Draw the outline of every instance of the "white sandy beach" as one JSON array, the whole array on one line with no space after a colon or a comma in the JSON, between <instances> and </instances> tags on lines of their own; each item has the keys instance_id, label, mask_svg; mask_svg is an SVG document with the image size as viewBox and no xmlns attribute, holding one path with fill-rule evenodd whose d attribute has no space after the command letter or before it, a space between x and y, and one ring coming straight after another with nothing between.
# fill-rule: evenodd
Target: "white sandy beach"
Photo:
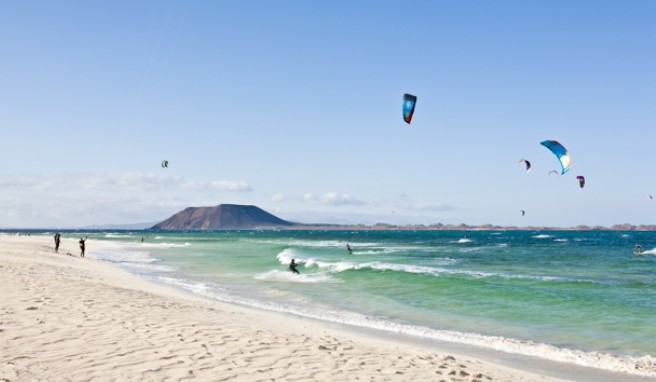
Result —
<instances>
[{"instance_id":1,"label":"white sandy beach","mask_svg":"<svg viewBox=\"0 0 656 382\"><path fill-rule=\"evenodd\" d=\"M172 381L187 380L210 381L349 381L358 380L381 381L562 381L557 379L512 368L474 357L451 354L443 349L423 347L371 338L314 321L207 300L171 288L146 281L93 258L93 251L110 243L88 240L86 258L80 258L77 239L64 238L58 254L54 252L54 240L49 236L12 236L0 234L0 381Z\"/></svg>"}]
</instances>

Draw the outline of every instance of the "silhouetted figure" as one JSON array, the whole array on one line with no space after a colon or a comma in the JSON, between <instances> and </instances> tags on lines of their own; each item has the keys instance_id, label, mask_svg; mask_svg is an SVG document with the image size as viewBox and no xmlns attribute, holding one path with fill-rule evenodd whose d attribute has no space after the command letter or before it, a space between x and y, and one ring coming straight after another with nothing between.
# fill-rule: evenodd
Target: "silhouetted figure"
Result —
<instances>
[{"instance_id":1,"label":"silhouetted figure","mask_svg":"<svg viewBox=\"0 0 656 382\"><path fill-rule=\"evenodd\" d=\"M352 255L352 250L349 244L347 243L346 247L350 255L351 253Z\"/></svg>"},{"instance_id":2,"label":"silhouetted figure","mask_svg":"<svg viewBox=\"0 0 656 382\"><path fill-rule=\"evenodd\" d=\"M642 250L641 246L638 244L636 244L635 249L635 255L637 256L641 256L642 254L641 250Z\"/></svg>"},{"instance_id":3,"label":"silhouetted figure","mask_svg":"<svg viewBox=\"0 0 656 382\"><path fill-rule=\"evenodd\" d=\"M82 239L81 238L79 242L80 246L81 252L81 257L85 257L85 244L86 238Z\"/></svg>"},{"instance_id":4,"label":"silhouetted figure","mask_svg":"<svg viewBox=\"0 0 656 382\"><path fill-rule=\"evenodd\" d=\"M58 249L60 245L60 241L61 235L58 233L56 233L54 237L55 245L55 251L58 252Z\"/></svg>"},{"instance_id":5,"label":"silhouetted figure","mask_svg":"<svg viewBox=\"0 0 656 382\"><path fill-rule=\"evenodd\" d=\"M300 274L300 273L296 268L296 266L295 259L292 259L290 264L289 267L289 268L293 273Z\"/></svg>"}]
</instances>

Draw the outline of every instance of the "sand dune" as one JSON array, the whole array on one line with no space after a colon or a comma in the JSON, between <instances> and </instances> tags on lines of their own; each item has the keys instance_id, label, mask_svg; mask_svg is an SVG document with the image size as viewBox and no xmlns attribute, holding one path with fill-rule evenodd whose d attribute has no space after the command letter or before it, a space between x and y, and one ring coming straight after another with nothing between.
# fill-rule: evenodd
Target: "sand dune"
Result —
<instances>
[{"instance_id":1,"label":"sand dune","mask_svg":"<svg viewBox=\"0 0 656 382\"><path fill-rule=\"evenodd\" d=\"M210 301L140 279L93 258L93 250L112 243L87 241L87 258L80 258L76 239L64 239L58 254L53 252L52 238L0 235L0 274L2 281L0 292L0 381L252 381L525 381L554 381L558 380L472 358L360 336L309 320Z\"/></svg>"}]
</instances>

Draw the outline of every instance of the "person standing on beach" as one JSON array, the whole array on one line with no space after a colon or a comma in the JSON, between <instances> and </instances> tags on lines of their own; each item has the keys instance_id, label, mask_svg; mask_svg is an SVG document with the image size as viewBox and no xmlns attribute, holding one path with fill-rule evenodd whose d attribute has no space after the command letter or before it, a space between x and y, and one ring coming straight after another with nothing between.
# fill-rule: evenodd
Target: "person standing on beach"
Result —
<instances>
[{"instance_id":1,"label":"person standing on beach","mask_svg":"<svg viewBox=\"0 0 656 382\"><path fill-rule=\"evenodd\" d=\"M60 239L61 235L58 233L56 233L54 237L55 245L55 251L58 252L58 250L60 243Z\"/></svg>"},{"instance_id":2,"label":"person standing on beach","mask_svg":"<svg viewBox=\"0 0 656 382\"><path fill-rule=\"evenodd\" d=\"M293 273L297 274L301 274L300 273L296 268L296 266L295 259L292 259L290 265L289 264L289 268Z\"/></svg>"},{"instance_id":3,"label":"person standing on beach","mask_svg":"<svg viewBox=\"0 0 656 382\"><path fill-rule=\"evenodd\" d=\"M81 238L79 242L81 250L81 257L85 258L85 242L87 238L86 236L85 238Z\"/></svg>"}]
</instances>

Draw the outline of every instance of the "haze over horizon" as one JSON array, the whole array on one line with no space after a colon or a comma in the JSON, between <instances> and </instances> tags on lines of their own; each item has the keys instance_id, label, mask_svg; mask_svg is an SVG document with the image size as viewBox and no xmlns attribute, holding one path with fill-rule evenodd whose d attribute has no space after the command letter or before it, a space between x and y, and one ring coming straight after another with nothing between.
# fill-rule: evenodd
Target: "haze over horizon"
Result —
<instances>
[{"instance_id":1,"label":"haze over horizon","mask_svg":"<svg viewBox=\"0 0 656 382\"><path fill-rule=\"evenodd\" d=\"M656 185L653 143L656 139L656 1L453 2L421 0L400 8L398 3L373 1L314 3L295 1L219 2L172 0L129 2L3 2L0 6L2 92L0 171L0 228L74 227L160 221L189 206L255 205L285 220L307 223L360 224L447 224L572 227L577 225L656 224ZM569 148L573 168L565 175L548 175L559 166L553 154L539 144L553 138ZM402 121L401 100L405 92L419 97L411 125ZM533 168L527 173L519 159L530 159ZM579 188L576 175L586 176L586 188ZM169 168L160 167L161 160L169 160Z\"/></svg>"}]
</instances>

